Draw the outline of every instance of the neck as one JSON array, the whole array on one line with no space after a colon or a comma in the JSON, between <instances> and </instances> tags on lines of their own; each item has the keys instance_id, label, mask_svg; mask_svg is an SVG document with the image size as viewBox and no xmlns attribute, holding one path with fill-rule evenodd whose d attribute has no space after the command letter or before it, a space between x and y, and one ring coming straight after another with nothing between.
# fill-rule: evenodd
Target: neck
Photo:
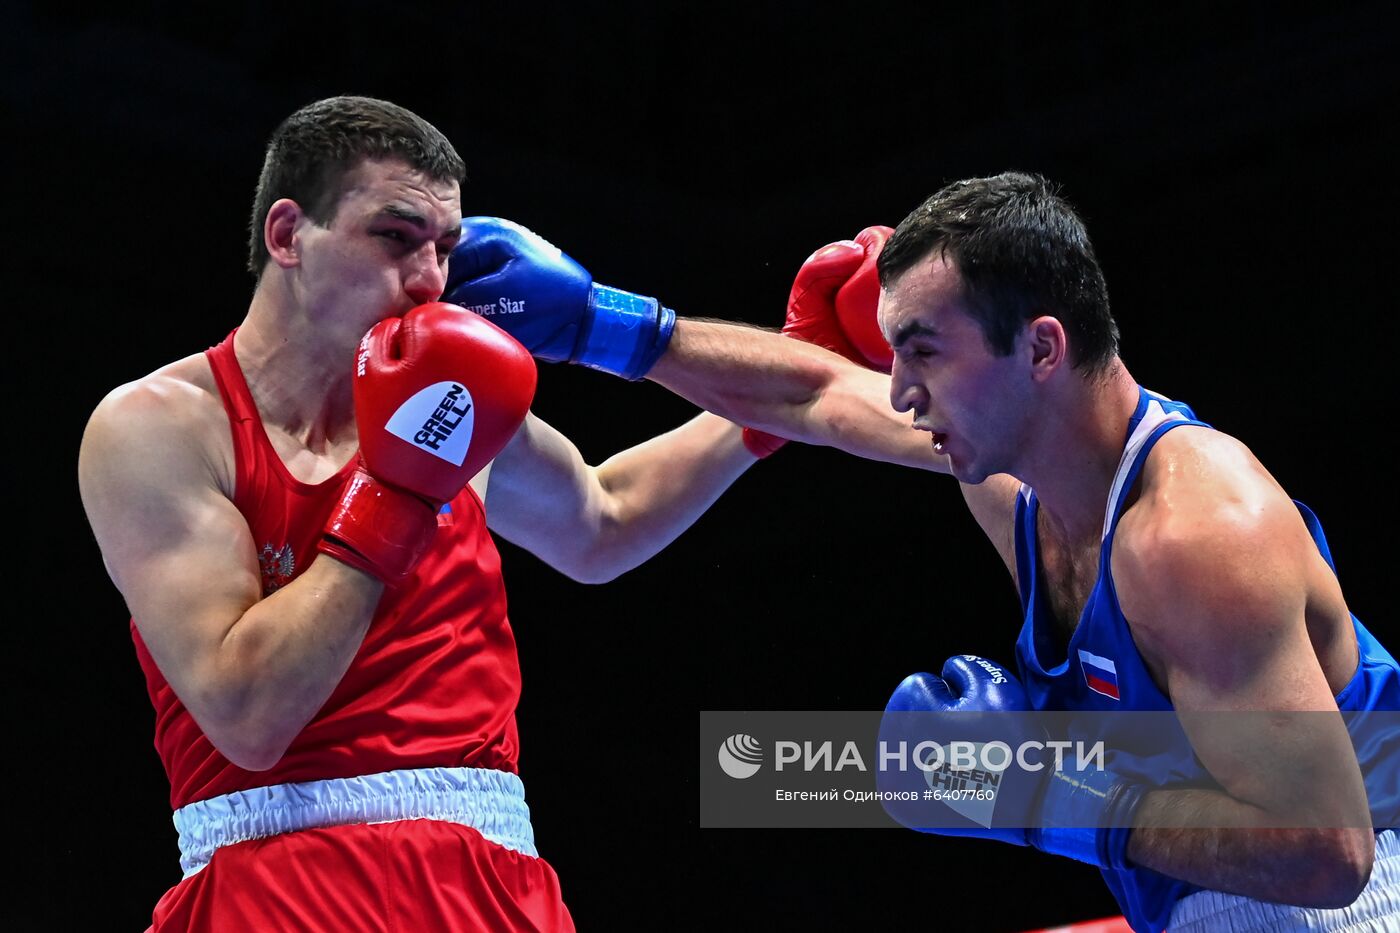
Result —
<instances>
[{"instance_id":1,"label":"neck","mask_svg":"<svg viewBox=\"0 0 1400 933\"><path fill-rule=\"evenodd\" d=\"M1091 380L1066 372L1063 383L1052 390L1046 406L1036 414L1031 442L1016 477L1034 488L1044 517L1060 530L1068 540L1082 540L1099 534L1114 476L1120 463L1128 425L1138 400L1138 386L1121 361L1115 358L1106 374Z\"/></svg>"},{"instance_id":2,"label":"neck","mask_svg":"<svg viewBox=\"0 0 1400 933\"><path fill-rule=\"evenodd\" d=\"M316 450L354 436L353 404L351 383L356 347L363 334L339 321L314 319L298 305L285 282L265 278L259 284L234 341L235 354L263 420L302 440L309 449Z\"/></svg>"}]
</instances>

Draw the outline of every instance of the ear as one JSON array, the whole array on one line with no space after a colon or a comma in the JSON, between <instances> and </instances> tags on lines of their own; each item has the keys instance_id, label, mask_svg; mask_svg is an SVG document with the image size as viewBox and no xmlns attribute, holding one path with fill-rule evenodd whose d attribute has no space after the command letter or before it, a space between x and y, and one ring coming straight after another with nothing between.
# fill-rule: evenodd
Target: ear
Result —
<instances>
[{"instance_id":1,"label":"ear","mask_svg":"<svg viewBox=\"0 0 1400 933\"><path fill-rule=\"evenodd\" d=\"M1068 362L1068 352L1067 335L1063 325L1056 317L1043 315L1029 322L1026 328L1025 337L1030 354L1030 360L1032 367L1032 378L1038 381L1044 381Z\"/></svg>"},{"instance_id":2,"label":"ear","mask_svg":"<svg viewBox=\"0 0 1400 933\"><path fill-rule=\"evenodd\" d=\"M299 244L296 234L304 214L299 205L293 200L284 198L272 203L264 222L264 241L272 261L282 268L292 268L300 264Z\"/></svg>"}]
</instances>

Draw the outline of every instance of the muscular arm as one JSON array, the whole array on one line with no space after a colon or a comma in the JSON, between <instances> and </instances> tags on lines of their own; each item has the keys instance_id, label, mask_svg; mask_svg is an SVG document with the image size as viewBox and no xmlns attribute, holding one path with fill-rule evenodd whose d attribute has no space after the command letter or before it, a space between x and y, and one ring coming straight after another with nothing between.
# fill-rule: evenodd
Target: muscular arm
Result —
<instances>
[{"instance_id":1,"label":"muscular arm","mask_svg":"<svg viewBox=\"0 0 1400 933\"><path fill-rule=\"evenodd\" d=\"M713 415L703 414L676 429L616 455L596 467L586 464L574 444L553 428L532 414L492 465L486 500L489 527L574 579L590 583L606 582L647 560L688 528L755 459L742 444L739 427Z\"/></svg>"},{"instance_id":2,"label":"muscular arm","mask_svg":"<svg viewBox=\"0 0 1400 933\"><path fill-rule=\"evenodd\" d=\"M895 412L889 402L889 376L856 365L829 350L771 332L726 322L679 319L670 344L648 377L701 407L742 424L801 441L834 447L855 455L948 474L947 457L934 453L928 435L912 429L908 418ZM998 474L977 485L959 484L968 508L1015 579L1016 572L1013 527L1019 481L1005 474Z\"/></svg>"},{"instance_id":3,"label":"muscular arm","mask_svg":"<svg viewBox=\"0 0 1400 933\"><path fill-rule=\"evenodd\" d=\"M270 768L330 695L348 667L363 638L383 587L378 581L325 556L318 557L299 578L262 600L259 569L250 529L229 498L231 481L219 478L214 432L228 433L227 419L216 397L186 381L156 375L113 392L94 412L83 438L78 467L82 499L105 562L161 672L214 746L237 766L253 770Z\"/></svg>"},{"instance_id":4,"label":"muscular arm","mask_svg":"<svg viewBox=\"0 0 1400 933\"><path fill-rule=\"evenodd\" d=\"M1369 875L1374 843L1360 770L1328 684L1311 645L1304 620L1308 579L1316 580L1321 560L1289 499L1269 480L1255 477L1207 494L1179 486L1171 502L1151 505L1125 529L1121 524L1112 568L1134 638L1157 667L1198 758L1224 790L1152 790L1145 796L1129 840L1128 855L1133 862L1206 887L1271 901L1321 907L1338 907L1352 902Z\"/></svg>"},{"instance_id":5,"label":"muscular arm","mask_svg":"<svg viewBox=\"0 0 1400 933\"><path fill-rule=\"evenodd\" d=\"M895 413L889 402L889 376L857 366L831 351L774 333L731 323L679 319L667 350L647 377L707 410L743 424L803 442L835 447L858 456L947 473L946 458L933 452L928 436L912 429L909 418Z\"/></svg>"}]
</instances>

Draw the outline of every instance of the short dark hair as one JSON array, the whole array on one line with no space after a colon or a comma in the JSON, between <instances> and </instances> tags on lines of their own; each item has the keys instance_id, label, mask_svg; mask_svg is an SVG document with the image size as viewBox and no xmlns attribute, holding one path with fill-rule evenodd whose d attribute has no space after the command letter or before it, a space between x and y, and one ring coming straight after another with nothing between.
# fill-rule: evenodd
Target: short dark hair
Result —
<instances>
[{"instance_id":1,"label":"short dark hair","mask_svg":"<svg viewBox=\"0 0 1400 933\"><path fill-rule=\"evenodd\" d=\"M1070 363L1092 374L1101 372L1118 353L1119 331L1110 311L1106 285L1083 221L1045 178L1034 174L1009 172L994 176L961 180L945 186L913 211L899 225L877 258L881 285L887 288L903 273L936 250L956 267L963 282L970 311L979 324L990 350L1004 357L1012 352L1016 335L1026 322L1046 312L1060 319L1070 336Z\"/></svg>"},{"instance_id":2,"label":"short dark hair","mask_svg":"<svg viewBox=\"0 0 1400 933\"><path fill-rule=\"evenodd\" d=\"M312 102L285 119L270 137L254 200L249 229L248 269L258 279L270 257L264 241L263 228L272 203L282 198L294 199L314 222L324 225L333 220L346 174L365 159L399 158L436 181L456 180L460 184L465 174L465 164L447 138L431 124L405 108L383 100L352 96L339 96Z\"/></svg>"}]
</instances>

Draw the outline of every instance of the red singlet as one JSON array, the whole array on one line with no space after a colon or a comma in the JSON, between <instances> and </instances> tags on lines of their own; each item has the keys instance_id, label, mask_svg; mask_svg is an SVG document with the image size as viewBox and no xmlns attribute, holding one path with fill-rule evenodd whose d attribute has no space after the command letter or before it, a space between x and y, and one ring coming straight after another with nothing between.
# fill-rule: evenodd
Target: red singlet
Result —
<instances>
[{"instance_id":1,"label":"red singlet","mask_svg":"<svg viewBox=\"0 0 1400 933\"><path fill-rule=\"evenodd\" d=\"M467 486L441 515L433 546L407 579L385 591L363 642L340 684L272 769L255 773L238 768L217 751L161 674L132 621L132 635L156 715L155 745L170 780L172 808L248 788L432 767L472 767L517 772L518 743L515 712L520 692L520 675L497 551L486 527L482 502ZM243 926L255 915L305 929L344 929L347 917L361 917L350 929L377 929L457 916L449 928L572 929L553 871L544 861L495 845L468 827L429 819L306 830L220 848L206 868L171 889L156 908L155 929L215 928L238 917ZM293 478L269 441L233 351L232 335L206 353L231 423L236 469L234 503L246 520L258 551L264 597L296 577L317 556L316 543L354 462L316 486Z\"/></svg>"}]
</instances>

